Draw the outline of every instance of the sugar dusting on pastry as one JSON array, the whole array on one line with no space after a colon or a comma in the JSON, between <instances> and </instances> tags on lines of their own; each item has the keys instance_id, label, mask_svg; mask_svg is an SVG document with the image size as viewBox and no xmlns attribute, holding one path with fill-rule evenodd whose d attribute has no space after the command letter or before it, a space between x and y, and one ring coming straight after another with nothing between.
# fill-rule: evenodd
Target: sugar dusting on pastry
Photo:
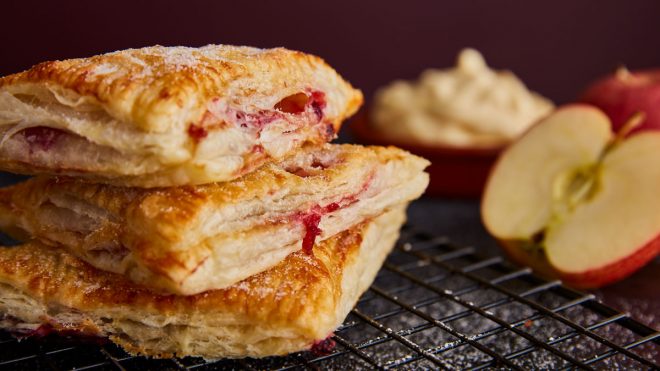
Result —
<instances>
[{"instance_id":1,"label":"sugar dusting on pastry","mask_svg":"<svg viewBox=\"0 0 660 371\"><path fill-rule=\"evenodd\" d=\"M57 330L87 331L96 329L130 353L158 357L199 356L212 358L279 355L307 349L338 327L361 293L367 289L394 243L405 218L404 204L374 219L344 231L334 237L316 245L314 256L298 252L291 254L271 269L251 276L241 282L223 290L213 290L191 296L163 295L131 282L126 277L96 269L60 249L55 249L33 242L12 249L0 249L0 294L6 299L3 313L16 318L16 323L33 330L44 324L53 326ZM320 344L322 351L332 344Z\"/></svg>"},{"instance_id":2,"label":"sugar dusting on pastry","mask_svg":"<svg viewBox=\"0 0 660 371\"><path fill-rule=\"evenodd\" d=\"M268 271L256 274L228 288L228 290L235 290L244 292L255 298L261 298L272 297L276 300L282 299L290 295L298 286L286 277L294 277L299 274L301 269L310 270L316 269L324 270L325 268L319 260L312 255L306 253L301 251L291 254L287 259L287 264L281 264L277 267L281 272L275 276L269 273Z\"/></svg>"},{"instance_id":3,"label":"sugar dusting on pastry","mask_svg":"<svg viewBox=\"0 0 660 371\"><path fill-rule=\"evenodd\" d=\"M93 75L103 75L113 73L119 69L119 66L112 64L104 63L94 67L91 71L92 76Z\"/></svg>"},{"instance_id":4,"label":"sugar dusting on pastry","mask_svg":"<svg viewBox=\"0 0 660 371\"><path fill-rule=\"evenodd\" d=\"M315 56L282 48L268 49L221 45L208 45L200 48L159 46L123 50L90 57L44 62L22 72L0 78L0 169L19 173L80 176L96 182L148 188L200 184L232 180L272 159L279 160L306 144L320 144L330 141L345 119L356 111L362 101L362 94L351 86L321 59ZM48 156L29 156L29 147L18 133L25 123L62 130L71 134L66 139L71 145L52 147ZM206 120L210 111L217 120ZM256 145L264 151L252 152Z\"/></svg>"},{"instance_id":5,"label":"sugar dusting on pastry","mask_svg":"<svg viewBox=\"0 0 660 371\"><path fill-rule=\"evenodd\" d=\"M166 47L158 45L156 46L138 49L130 49L122 50L105 54L109 56L113 55L128 59L133 63L148 67L145 58L156 57L160 59L161 65L175 72L178 72L186 68L194 69L202 66L207 67L220 61L235 62L245 55L254 55L267 50L250 47L236 47L223 45L223 49L221 52L217 45L209 45L198 48L178 46L174 47ZM146 76L154 71L145 67L141 75ZM237 53L237 57L232 58L227 55L227 49Z\"/></svg>"},{"instance_id":6,"label":"sugar dusting on pastry","mask_svg":"<svg viewBox=\"0 0 660 371\"><path fill-rule=\"evenodd\" d=\"M188 68L195 68L200 62L200 58L193 53L192 53L187 50L175 49L163 55L164 59L164 63L169 64L175 66L175 69Z\"/></svg>"},{"instance_id":7,"label":"sugar dusting on pastry","mask_svg":"<svg viewBox=\"0 0 660 371\"><path fill-rule=\"evenodd\" d=\"M18 118L2 130L21 129L7 141L11 150L0 153L0 167L41 175L2 191L0 205L0 222L6 225L11 217L16 229L32 236L20 247L0 250L0 295L3 299L0 328L26 327L28 336L45 336L53 332L103 336L133 354L159 358L198 356L211 358L282 355L311 348L320 355L333 352L333 339L320 340L336 329L371 282L397 239L409 200L419 197L428 183L427 161L395 148L328 145L342 121L360 105L362 96L318 57L282 49L266 49L210 45L202 48L160 47L126 50L88 58L43 63L26 72L0 79L0 126L4 115ZM164 183L151 181L151 174L173 170ZM111 182L127 174L142 183L120 182L118 187ZM98 183L83 179L86 174L99 175Z\"/></svg>"}]
</instances>

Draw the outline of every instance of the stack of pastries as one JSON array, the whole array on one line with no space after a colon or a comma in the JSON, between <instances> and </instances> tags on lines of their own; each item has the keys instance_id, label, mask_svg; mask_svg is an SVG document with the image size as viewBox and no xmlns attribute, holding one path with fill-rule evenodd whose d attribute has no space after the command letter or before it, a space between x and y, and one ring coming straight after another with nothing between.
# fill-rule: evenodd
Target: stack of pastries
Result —
<instances>
[{"instance_id":1,"label":"stack of pastries","mask_svg":"<svg viewBox=\"0 0 660 371\"><path fill-rule=\"evenodd\" d=\"M308 348L328 337L371 283L398 236L408 202L420 196L428 184L427 161L395 148L330 144L344 120L358 109L363 97L320 58L289 50L212 45L200 48L154 47L121 51L83 59L48 62L0 79L0 169L36 176L0 191L0 229L25 243L0 249L0 327L22 336L62 331L107 337L130 352L158 357L195 356L210 358L280 355Z\"/></svg>"}]
</instances>

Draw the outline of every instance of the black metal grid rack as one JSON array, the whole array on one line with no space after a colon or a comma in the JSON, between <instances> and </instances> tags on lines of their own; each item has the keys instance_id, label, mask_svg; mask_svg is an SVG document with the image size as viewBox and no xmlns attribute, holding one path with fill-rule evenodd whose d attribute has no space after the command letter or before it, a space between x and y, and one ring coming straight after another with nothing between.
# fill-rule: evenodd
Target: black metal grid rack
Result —
<instances>
[{"instance_id":1,"label":"black metal grid rack","mask_svg":"<svg viewBox=\"0 0 660 371\"><path fill-rule=\"evenodd\" d=\"M92 369L96 370L139 369L205 370L222 369L429 369L466 369L479 370L488 368L533 369L659 369L660 333L597 301L594 296L563 287L559 281L548 282L533 275L529 269L515 267L499 257L484 258L478 255L473 247L455 246L446 240L405 227L400 242L388 259L373 285L363 296L333 338L337 345L329 354L299 353L284 357L207 362L198 358L156 360L130 356L112 344L92 344L54 336L43 339L29 339L18 342L8 334L0 332L0 368L33 370L42 369Z\"/></svg>"}]
</instances>

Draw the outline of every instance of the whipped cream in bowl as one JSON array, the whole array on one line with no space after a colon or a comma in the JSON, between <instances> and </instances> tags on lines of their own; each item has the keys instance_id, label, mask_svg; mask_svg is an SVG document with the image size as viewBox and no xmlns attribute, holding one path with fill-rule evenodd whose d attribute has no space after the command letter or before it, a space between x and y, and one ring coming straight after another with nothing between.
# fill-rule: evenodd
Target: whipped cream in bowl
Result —
<instances>
[{"instance_id":1,"label":"whipped cream in bowl","mask_svg":"<svg viewBox=\"0 0 660 371\"><path fill-rule=\"evenodd\" d=\"M417 81L395 81L377 92L370 114L370 126L385 138L428 146L473 147L500 147L511 142L539 119L554 109L554 104L546 98L529 90L521 80L509 71L500 71L489 68L481 54L473 49L465 49L460 52L455 67L447 69L430 69L423 72Z\"/></svg>"},{"instance_id":2,"label":"whipped cream in bowl","mask_svg":"<svg viewBox=\"0 0 660 371\"><path fill-rule=\"evenodd\" d=\"M522 81L511 72L491 69L478 51L465 48L458 56L456 66L445 69L431 69L424 71L416 81L395 81L377 91L369 112L357 116L351 127L356 139L366 144L385 145L395 145L430 160L431 164L427 169L431 179L426 195L476 198L480 196L491 169L501 151L536 122L554 109L554 104L549 100L529 90Z\"/></svg>"}]
</instances>

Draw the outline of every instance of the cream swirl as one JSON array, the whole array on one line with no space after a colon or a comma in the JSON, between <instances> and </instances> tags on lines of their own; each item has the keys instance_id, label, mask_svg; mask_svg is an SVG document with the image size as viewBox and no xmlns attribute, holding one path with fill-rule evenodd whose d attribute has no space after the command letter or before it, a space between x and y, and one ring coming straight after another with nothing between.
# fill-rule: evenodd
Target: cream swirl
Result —
<instances>
[{"instance_id":1,"label":"cream swirl","mask_svg":"<svg viewBox=\"0 0 660 371\"><path fill-rule=\"evenodd\" d=\"M490 69L479 52L473 49L464 49L459 55L456 68L441 70L425 70L417 82L403 81L396 81L377 92L372 115L374 126L389 137L435 145L478 146L488 146L506 143L514 139L524 131L533 123L550 112L555 107L551 101L527 89L523 82L510 71L498 71Z\"/></svg>"}]
</instances>

